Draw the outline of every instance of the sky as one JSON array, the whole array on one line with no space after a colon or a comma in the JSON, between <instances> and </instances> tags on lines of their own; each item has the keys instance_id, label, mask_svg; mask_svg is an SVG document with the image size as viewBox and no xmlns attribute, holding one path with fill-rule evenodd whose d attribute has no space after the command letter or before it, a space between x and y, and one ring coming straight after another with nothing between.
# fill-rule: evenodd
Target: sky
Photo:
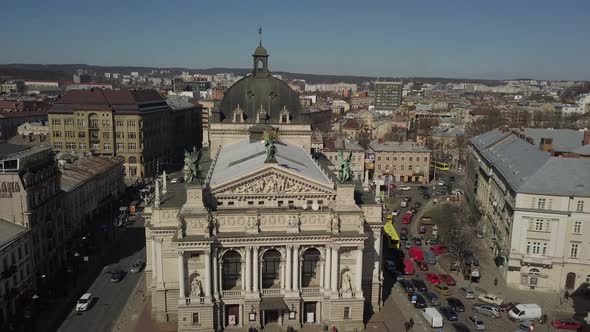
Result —
<instances>
[{"instance_id":1,"label":"sky","mask_svg":"<svg viewBox=\"0 0 590 332\"><path fill-rule=\"evenodd\" d=\"M222 1L188 0L145 1L127 0L54 0L50 1L28 0L11 1L0 0L3 27L0 31L0 63L33 63L54 64L81 63L94 65L205 68L217 67L248 68L252 66L251 54L258 43L257 28L263 26L263 43L270 55L269 64L270 70L305 73L397 77L431 77L497 79L524 78L590 80L590 26L587 16L590 11L590 0L510 0L408 0L360 1L302 0L290 1L226 0Z\"/></svg>"}]
</instances>

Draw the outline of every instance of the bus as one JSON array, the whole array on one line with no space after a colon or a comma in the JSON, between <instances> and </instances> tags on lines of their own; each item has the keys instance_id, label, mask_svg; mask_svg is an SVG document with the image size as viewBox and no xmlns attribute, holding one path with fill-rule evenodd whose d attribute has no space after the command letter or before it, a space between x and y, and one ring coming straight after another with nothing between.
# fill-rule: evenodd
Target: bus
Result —
<instances>
[{"instance_id":1,"label":"bus","mask_svg":"<svg viewBox=\"0 0 590 332\"><path fill-rule=\"evenodd\" d=\"M450 167L448 163L440 162L435 162L431 165L434 167L438 170L445 171L449 171L450 169Z\"/></svg>"},{"instance_id":2,"label":"bus","mask_svg":"<svg viewBox=\"0 0 590 332\"><path fill-rule=\"evenodd\" d=\"M386 235L385 237L387 240L387 244L388 248L392 249L396 249L400 248L400 239L398 235L393 226L392 222L388 222L384 225L383 229Z\"/></svg>"}]
</instances>

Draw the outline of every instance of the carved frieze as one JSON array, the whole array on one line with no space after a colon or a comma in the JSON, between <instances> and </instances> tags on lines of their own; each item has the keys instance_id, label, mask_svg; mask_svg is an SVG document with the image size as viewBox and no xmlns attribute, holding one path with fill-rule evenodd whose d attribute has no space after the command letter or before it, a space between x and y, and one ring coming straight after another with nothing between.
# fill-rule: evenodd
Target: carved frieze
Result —
<instances>
[{"instance_id":1,"label":"carved frieze","mask_svg":"<svg viewBox=\"0 0 590 332\"><path fill-rule=\"evenodd\" d=\"M233 186L219 190L219 191L214 190L214 193L219 194L238 194L269 195L295 194L310 193L329 193L326 189L320 188L293 178L273 172L269 172L245 182L241 182Z\"/></svg>"}]
</instances>

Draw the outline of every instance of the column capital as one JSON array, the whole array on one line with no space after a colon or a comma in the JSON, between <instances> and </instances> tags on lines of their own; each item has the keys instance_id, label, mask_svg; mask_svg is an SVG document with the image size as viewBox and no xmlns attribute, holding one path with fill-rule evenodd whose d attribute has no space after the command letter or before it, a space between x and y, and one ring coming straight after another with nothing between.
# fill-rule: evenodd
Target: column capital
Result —
<instances>
[{"instance_id":1,"label":"column capital","mask_svg":"<svg viewBox=\"0 0 590 332\"><path fill-rule=\"evenodd\" d=\"M178 249L177 252L179 256L184 256L185 251L180 249Z\"/></svg>"},{"instance_id":2,"label":"column capital","mask_svg":"<svg viewBox=\"0 0 590 332\"><path fill-rule=\"evenodd\" d=\"M205 249L203 249L202 252L206 255L211 255L211 249L207 248Z\"/></svg>"}]
</instances>

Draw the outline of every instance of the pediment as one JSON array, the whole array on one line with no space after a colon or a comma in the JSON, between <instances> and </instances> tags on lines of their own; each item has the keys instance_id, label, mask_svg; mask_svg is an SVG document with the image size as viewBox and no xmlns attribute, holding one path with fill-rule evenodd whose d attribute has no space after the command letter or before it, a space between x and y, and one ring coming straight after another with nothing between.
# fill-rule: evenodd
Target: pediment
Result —
<instances>
[{"instance_id":1,"label":"pediment","mask_svg":"<svg viewBox=\"0 0 590 332\"><path fill-rule=\"evenodd\" d=\"M280 195L317 194L335 194L336 192L333 187L318 183L312 180L275 169L271 168L236 180L230 183L224 184L218 187L212 187L211 192L215 195L273 195L271 196Z\"/></svg>"}]
</instances>

